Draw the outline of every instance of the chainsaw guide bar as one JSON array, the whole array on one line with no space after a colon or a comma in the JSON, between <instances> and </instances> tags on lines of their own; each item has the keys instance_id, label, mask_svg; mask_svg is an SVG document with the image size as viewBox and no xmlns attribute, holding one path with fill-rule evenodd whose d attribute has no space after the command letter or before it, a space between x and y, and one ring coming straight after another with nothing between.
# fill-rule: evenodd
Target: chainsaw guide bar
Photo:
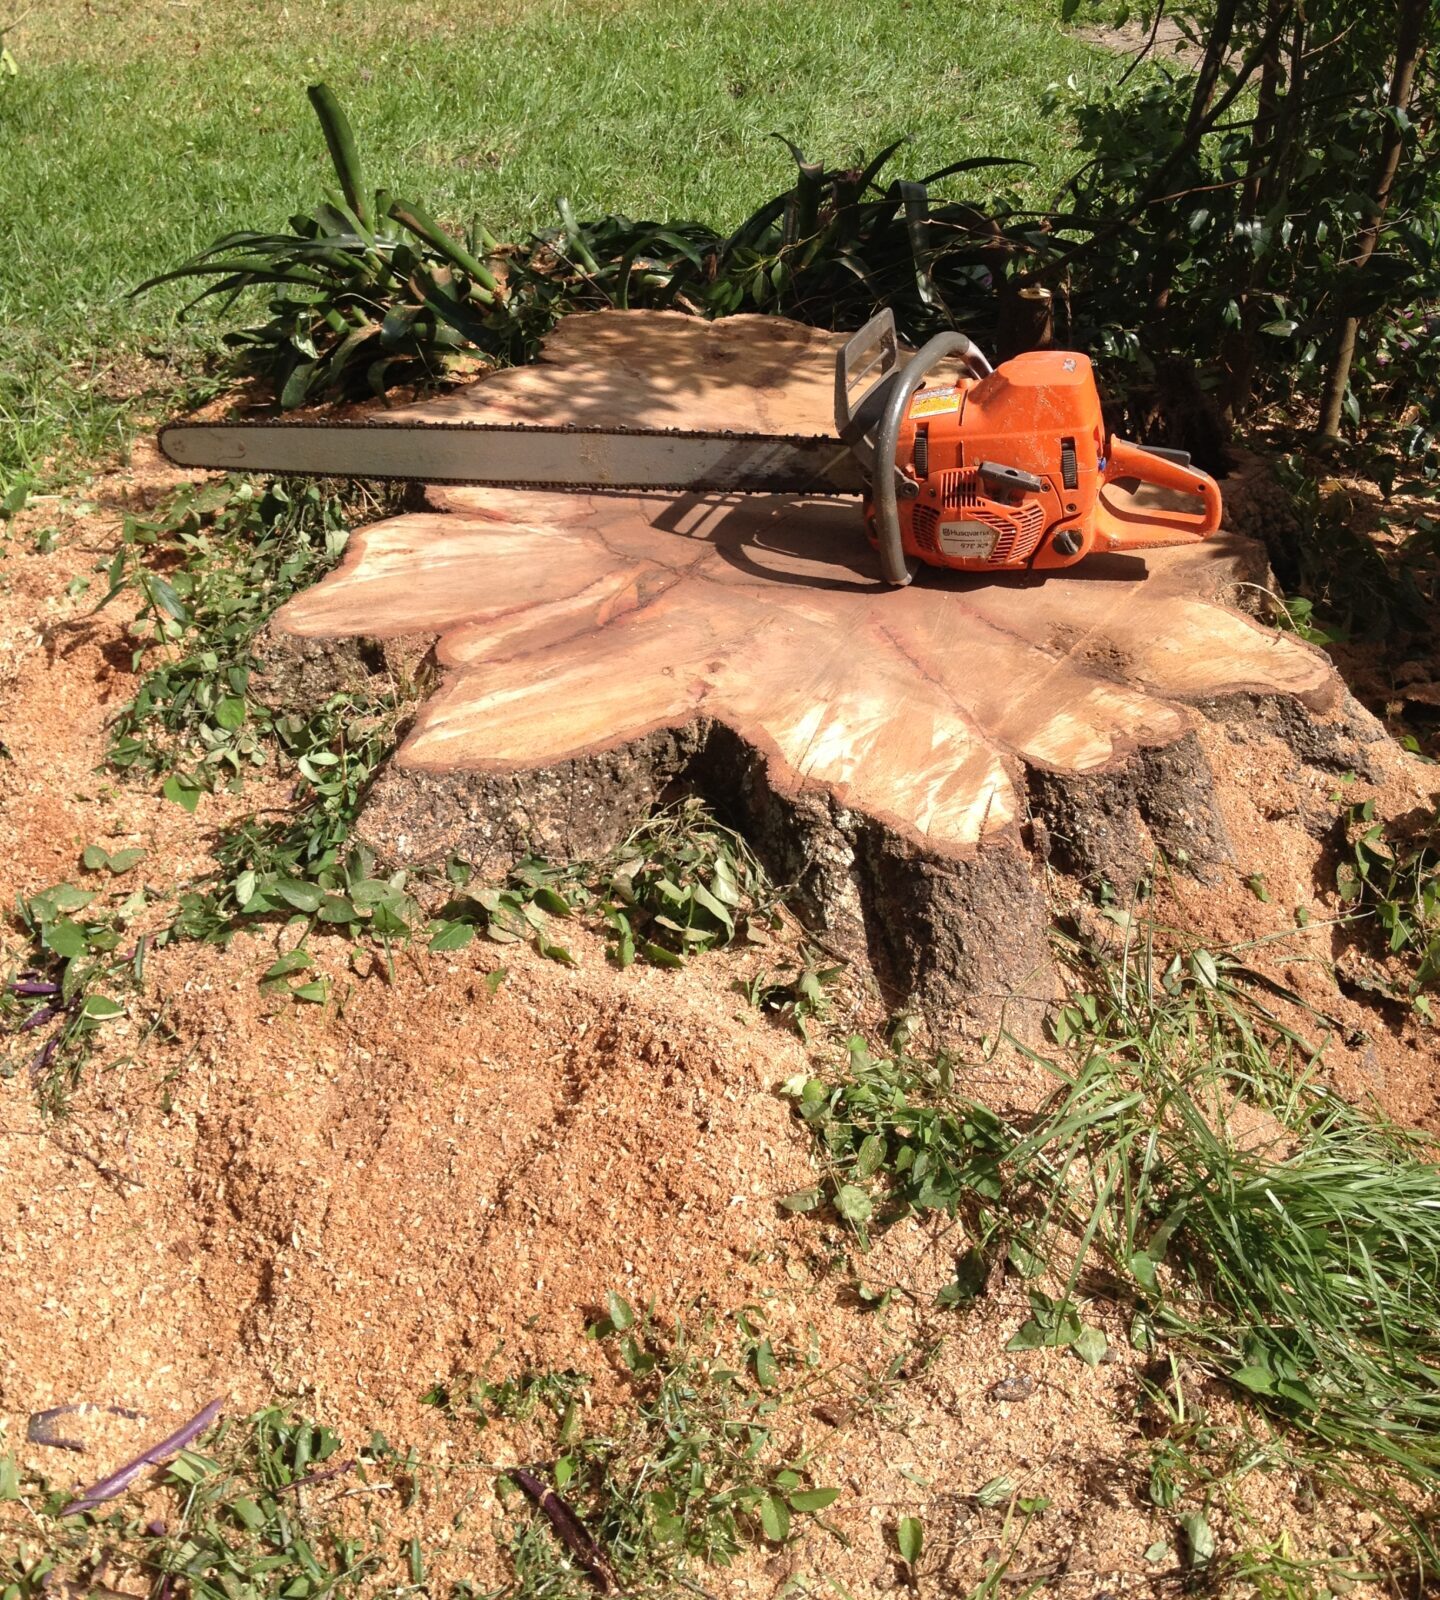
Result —
<instances>
[{"instance_id":1,"label":"chainsaw guide bar","mask_svg":"<svg viewBox=\"0 0 1440 1600\"><path fill-rule=\"evenodd\" d=\"M364 421L301 420L279 423L223 422L167 425L159 433L160 451L177 466L443 484L589 492L685 492L782 494L822 497L861 495L865 487L864 471L849 448L832 436L551 424L424 421Z\"/></svg>"}]
</instances>

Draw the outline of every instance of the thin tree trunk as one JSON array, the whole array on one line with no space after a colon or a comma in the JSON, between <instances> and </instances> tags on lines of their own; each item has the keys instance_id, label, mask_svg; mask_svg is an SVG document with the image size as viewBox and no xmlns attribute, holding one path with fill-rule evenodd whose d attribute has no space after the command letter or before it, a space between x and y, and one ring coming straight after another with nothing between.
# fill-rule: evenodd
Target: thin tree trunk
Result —
<instances>
[{"instance_id":1,"label":"thin tree trunk","mask_svg":"<svg viewBox=\"0 0 1440 1600\"><path fill-rule=\"evenodd\" d=\"M1218 5L1197 77L1182 143L1185 147L1197 143L1203 131L1222 67L1230 48L1239 0L1221 0Z\"/></svg>"},{"instance_id":2,"label":"thin tree trunk","mask_svg":"<svg viewBox=\"0 0 1440 1600\"><path fill-rule=\"evenodd\" d=\"M1304 34L1303 14L1295 21L1288 64L1283 61L1280 34L1285 17L1294 9L1282 0L1269 0L1264 59L1240 213L1250 223L1274 211L1275 173L1285 153L1287 127L1292 127L1300 108L1304 68L1303 54ZM1260 318L1255 292L1262 278L1262 259L1252 254L1246 268L1245 283L1240 295L1240 327L1225 340L1227 377L1222 415L1229 425L1243 416L1252 400L1255 366L1255 348ZM1281 78L1286 84L1282 100Z\"/></svg>"},{"instance_id":3,"label":"thin tree trunk","mask_svg":"<svg viewBox=\"0 0 1440 1600\"><path fill-rule=\"evenodd\" d=\"M1000 361L1022 352L1054 348L1054 296L1050 289L1036 286L1018 287L1012 282L1007 282L1002 289L997 336L997 354Z\"/></svg>"},{"instance_id":4,"label":"thin tree trunk","mask_svg":"<svg viewBox=\"0 0 1440 1600\"><path fill-rule=\"evenodd\" d=\"M1403 134L1393 118L1386 123L1372 194L1374 217L1360 233L1354 263L1356 273L1363 270L1376 249L1403 150ZM1357 340L1359 317L1348 313L1341 320L1321 402L1319 432L1323 437L1339 438L1343 404ZM1424 25L1432 0L1402 0L1397 38L1395 63L1388 102L1391 108L1406 108L1410 99Z\"/></svg>"}]
</instances>

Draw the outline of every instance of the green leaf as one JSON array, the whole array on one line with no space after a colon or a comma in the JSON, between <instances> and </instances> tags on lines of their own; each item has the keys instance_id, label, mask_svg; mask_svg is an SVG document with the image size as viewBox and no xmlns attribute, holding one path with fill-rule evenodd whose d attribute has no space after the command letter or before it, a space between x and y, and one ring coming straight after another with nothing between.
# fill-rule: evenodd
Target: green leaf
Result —
<instances>
[{"instance_id":1,"label":"green leaf","mask_svg":"<svg viewBox=\"0 0 1440 1600\"><path fill-rule=\"evenodd\" d=\"M200 788L183 779L177 774L172 774L161 787L164 797L182 806L187 812L194 813L197 808L201 793Z\"/></svg>"},{"instance_id":2,"label":"green leaf","mask_svg":"<svg viewBox=\"0 0 1440 1600\"><path fill-rule=\"evenodd\" d=\"M226 696L219 701L215 708L214 717L218 725L229 732L237 729L244 723L246 716L246 702L241 696Z\"/></svg>"},{"instance_id":3,"label":"green leaf","mask_svg":"<svg viewBox=\"0 0 1440 1600\"><path fill-rule=\"evenodd\" d=\"M609 1291L606 1296L606 1311L615 1330L623 1332L631 1328L635 1320L635 1314L629 1302L615 1291Z\"/></svg>"},{"instance_id":4,"label":"green leaf","mask_svg":"<svg viewBox=\"0 0 1440 1600\"><path fill-rule=\"evenodd\" d=\"M274 886L274 890L286 903L303 912L310 913L316 912L320 907L323 897L322 891L315 885L303 880L286 878L279 880Z\"/></svg>"},{"instance_id":5,"label":"green leaf","mask_svg":"<svg viewBox=\"0 0 1440 1600\"><path fill-rule=\"evenodd\" d=\"M534 890L534 902L548 913L560 918L570 918L573 914L573 909L568 900L552 887L543 885Z\"/></svg>"},{"instance_id":6,"label":"green leaf","mask_svg":"<svg viewBox=\"0 0 1440 1600\"><path fill-rule=\"evenodd\" d=\"M262 982L284 977L299 971L310 968L313 964L312 959L307 951L302 947L297 947L280 956L262 976Z\"/></svg>"},{"instance_id":7,"label":"green leaf","mask_svg":"<svg viewBox=\"0 0 1440 1600\"><path fill-rule=\"evenodd\" d=\"M1156 1346L1156 1338L1152 1320L1147 1311L1142 1309L1137 1311L1132 1319L1129 1331L1129 1337L1132 1348L1142 1353L1152 1353Z\"/></svg>"},{"instance_id":8,"label":"green leaf","mask_svg":"<svg viewBox=\"0 0 1440 1600\"><path fill-rule=\"evenodd\" d=\"M95 895L67 883L61 883L32 898L31 904L41 921L53 920L58 912L83 909L94 900Z\"/></svg>"},{"instance_id":9,"label":"green leaf","mask_svg":"<svg viewBox=\"0 0 1440 1600\"><path fill-rule=\"evenodd\" d=\"M97 871L106 866L108 862L108 854L103 848L95 845L91 845L86 847L82 853L82 864L86 870Z\"/></svg>"},{"instance_id":10,"label":"green leaf","mask_svg":"<svg viewBox=\"0 0 1440 1600\"><path fill-rule=\"evenodd\" d=\"M1145 1251L1138 1251L1133 1253L1129 1259L1130 1271L1142 1288L1152 1293L1158 1292L1158 1283L1155 1260Z\"/></svg>"},{"instance_id":11,"label":"green leaf","mask_svg":"<svg viewBox=\"0 0 1440 1600\"><path fill-rule=\"evenodd\" d=\"M357 918L356 908L348 898L342 895L328 894L323 897L317 916L321 922L336 925L342 925L354 922Z\"/></svg>"},{"instance_id":12,"label":"green leaf","mask_svg":"<svg viewBox=\"0 0 1440 1600\"><path fill-rule=\"evenodd\" d=\"M775 1543L782 1543L788 1538L790 1529L790 1516L789 1509L784 1500L775 1495L767 1495L760 1503L760 1516L762 1528L767 1539Z\"/></svg>"},{"instance_id":13,"label":"green leaf","mask_svg":"<svg viewBox=\"0 0 1440 1600\"><path fill-rule=\"evenodd\" d=\"M246 1528L253 1532L257 1532L266 1526L267 1518L255 1501L245 1496L240 1496L229 1502L229 1509Z\"/></svg>"},{"instance_id":14,"label":"green leaf","mask_svg":"<svg viewBox=\"0 0 1440 1600\"><path fill-rule=\"evenodd\" d=\"M1006 1255L1007 1262L1022 1279L1031 1280L1042 1277L1048 1269L1048 1264L1042 1256L1028 1247L1022 1240L1017 1238L1009 1244Z\"/></svg>"},{"instance_id":15,"label":"green leaf","mask_svg":"<svg viewBox=\"0 0 1440 1600\"><path fill-rule=\"evenodd\" d=\"M858 1224L866 1222L873 1215L873 1202L871 1196L865 1190L854 1185L847 1184L840 1187L835 1196L835 1205L838 1212L845 1220Z\"/></svg>"},{"instance_id":16,"label":"green leaf","mask_svg":"<svg viewBox=\"0 0 1440 1600\"><path fill-rule=\"evenodd\" d=\"M1180 1519L1179 1525L1183 1535L1189 1566L1193 1569L1203 1568L1213 1559L1216 1549L1214 1534L1203 1511L1196 1511Z\"/></svg>"},{"instance_id":17,"label":"green leaf","mask_svg":"<svg viewBox=\"0 0 1440 1600\"><path fill-rule=\"evenodd\" d=\"M82 955L88 950L88 942L84 930L69 918L61 918L45 925L41 942L56 954L66 959L72 959Z\"/></svg>"},{"instance_id":18,"label":"green leaf","mask_svg":"<svg viewBox=\"0 0 1440 1600\"><path fill-rule=\"evenodd\" d=\"M1015 1484L1011 1478L1002 1474L990 1480L977 1491L974 1498L981 1507L989 1508L1004 1504L1014 1494Z\"/></svg>"},{"instance_id":19,"label":"green leaf","mask_svg":"<svg viewBox=\"0 0 1440 1600\"><path fill-rule=\"evenodd\" d=\"M1191 970L1197 980L1206 988L1214 989L1218 984L1218 971L1214 958L1205 949L1197 949L1190 957Z\"/></svg>"},{"instance_id":20,"label":"green leaf","mask_svg":"<svg viewBox=\"0 0 1440 1600\"><path fill-rule=\"evenodd\" d=\"M794 1492L789 1495L789 1503L796 1512L814 1513L824 1509L833 1503L838 1497L841 1490L837 1487L824 1487Z\"/></svg>"},{"instance_id":21,"label":"green leaf","mask_svg":"<svg viewBox=\"0 0 1440 1600\"><path fill-rule=\"evenodd\" d=\"M1150 1473L1149 1496L1161 1510L1168 1510L1179 1504L1179 1500L1184 1492L1174 1476L1174 1463L1162 1458Z\"/></svg>"},{"instance_id":22,"label":"green leaf","mask_svg":"<svg viewBox=\"0 0 1440 1600\"><path fill-rule=\"evenodd\" d=\"M652 1370L655 1365L655 1357L642 1349L638 1342L633 1336L628 1334L621 1339L621 1351L622 1357L630 1371L638 1375L642 1375Z\"/></svg>"},{"instance_id":23,"label":"green leaf","mask_svg":"<svg viewBox=\"0 0 1440 1600\"><path fill-rule=\"evenodd\" d=\"M498 282L489 269L459 242L438 225L425 209L416 203L396 201L389 209L389 216L474 280L471 291L481 302L490 303Z\"/></svg>"},{"instance_id":24,"label":"green leaf","mask_svg":"<svg viewBox=\"0 0 1440 1600\"><path fill-rule=\"evenodd\" d=\"M86 997L81 1009L84 1016L100 1020L106 1020L122 1015L125 1008L118 1002L101 994L93 994Z\"/></svg>"},{"instance_id":25,"label":"green leaf","mask_svg":"<svg viewBox=\"0 0 1440 1600\"><path fill-rule=\"evenodd\" d=\"M880 1135L872 1133L863 1140L858 1152L853 1170L856 1177L862 1179L871 1177L883 1164L887 1151L886 1141Z\"/></svg>"},{"instance_id":26,"label":"green leaf","mask_svg":"<svg viewBox=\"0 0 1440 1600\"><path fill-rule=\"evenodd\" d=\"M329 988L329 980L323 978L298 986L290 992L295 1000L310 1003L324 1003L328 996Z\"/></svg>"},{"instance_id":27,"label":"green leaf","mask_svg":"<svg viewBox=\"0 0 1440 1600\"><path fill-rule=\"evenodd\" d=\"M912 1570L922 1554L924 1542L924 1533L923 1524L919 1518L912 1516L901 1517L897 1527L896 1536L897 1547L902 1558Z\"/></svg>"},{"instance_id":28,"label":"green leaf","mask_svg":"<svg viewBox=\"0 0 1440 1600\"><path fill-rule=\"evenodd\" d=\"M130 847L110 854L106 863L109 871L115 875L123 875L145 858L146 851L140 847Z\"/></svg>"},{"instance_id":29,"label":"green leaf","mask_svg":"<svg viewBox=\"0 0 1440 1600\"><path fill-rule=\"evenodd\" d=\"M1101 1329L1085 1324L1070 1347L1079 1358L1092 1368L1097 1366L1108 1349L1108 1342L1105 1334Z\"/></svg>"},{"instance_id":30,"label":"green leaf","mask_svg":"<svg viewBox=\"0 0 1440 1600\"><path fill-rule=\"evenodd\" d=\"M771 1342L767 1337L754 1348L754 1363L756 1379L764 1389L775 1389L779 1382L779 1371Z\"/></svg>"},{"instance_id":31,"label":"green leaf","mask_svg":"<svg viewBox=\"0 0 1440 1600\"><path fill-rule=\"evenodd\" d=\"M146 573L142 579L154 604L174 620L182 623L189 621L189 614L174 586L165 579L154 573Z\"/></svg>"},{"instance_id":32,"label":"green leaf","mask_svg":"<svg viewBox=\"0 0 1440 1600\"><path fill-rule=\"evenodd\" d=\"M433 930L427 948L432 952L443 952L461 949L472 941L474 934L474 925L462 920L445 921L441 920L432 925Z\"/></svg>"},{"instance_id":33,"label":"green leaf","mask_svg":"<svg viewBox=\"0 0 1440 1600\"><path fill-rule=\"evenodd\" d=\"M778 1203L783 1209L793 1212L808 1212L818 1208L823 1198L823 1190L817 1186L795 1191L781 1198Z\"/></svg>"},{"instance_id":34,"label":"green leaf","mask_svg":"<svg viewBox=\"0 0 1440 1600\"><path fill-rule=\"evenodd\" d=\"M19 1477L16 1459L12 1452L0 1453L0 1501L15 1501L20 1498Z\"/></svg>"},{"instance_id":35,"label":"green leaf","mask_svg":"<svg viewBox=\"0 0 1440 1600\"><path fill-rule=\"evenodd\" d=\"M352 128L343 110L327 85L318 82L307 89L307 94L320 122L335 172L348 204L358 220L368 229L374 226L367 200Z\"/></svg>"}]
</instances>

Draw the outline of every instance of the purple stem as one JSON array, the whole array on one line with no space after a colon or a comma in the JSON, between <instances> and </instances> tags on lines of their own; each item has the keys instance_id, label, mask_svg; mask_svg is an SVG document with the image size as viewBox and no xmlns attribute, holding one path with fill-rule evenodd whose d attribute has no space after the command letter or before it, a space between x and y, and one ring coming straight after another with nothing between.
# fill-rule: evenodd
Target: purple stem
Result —
<instances>
[{"instance_id":1,"label":"purple stem","mask_svg":"<svg viewBox=\"0 0 1440 1600\"><path fill-rule=\"evenodd\" d=\"M54 983L35 980L18 980L8 985L10 994L20 997L35 997L54 996L60 994L60 986Z\"/></svg>"},{"instance_id":2,"label":"purple stem","mask_svg":"<svg viewBox=\"0 0 1440 1600\"><path fill-rule=\"evenodd\" d=\"M186 1446L210 1426L221 1411L222 1399L216 1398L179 1429L125 1464L114 1473L86 1488L59 1513L62 1518L90 1510L101 1503L122 1493L147 1466L157 1465Z\"/></svg>"},{"instance_id":3,"label":"purple stem","mask_svg":"<svg viewBox=\"0 0 1440 1600\"><path fill-rule=\"evenodd\" d=\"M602 1593L610 1593L615 1586L615 1580L604 1553L576 1514L559 1495L534 1474L524 1469L511 1469L509 1474L549 1520L557 1535Z\"/></svg>"},{"instance_id":4,"label":"purple stem","mask_svg":"<svg viewBox=\"0 0 1440 1600\"><path fill-rule=\"evenodd\" d=\"M28 1016L20 1025L18 1031L22 1033L29 1031L41 1026L59 1013L54 1005L46 1005L39 1008Z\"/></svg>"},{"instance_id":5,"label":"purple stem","mask_svg":"<svg viewBox=\"0 0 1440 1600\"><path fill-rule=\"evenodd\" d=\"M357 1464L356 1458L348 1458L337 1465L310 1473L285 1485L280 1486L272 1492L278 1494L295 1491L338 1477L354 1469Z\"/></svg>"}]
</instances>

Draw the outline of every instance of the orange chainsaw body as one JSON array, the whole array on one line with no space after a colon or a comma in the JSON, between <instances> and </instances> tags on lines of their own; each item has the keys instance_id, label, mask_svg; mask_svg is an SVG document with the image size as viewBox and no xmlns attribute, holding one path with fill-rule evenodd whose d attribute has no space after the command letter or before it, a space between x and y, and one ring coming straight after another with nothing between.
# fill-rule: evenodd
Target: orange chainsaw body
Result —
<instances>
[{"instance_id":1,"label":"orange chainsaw body","mask_svg":"<svg viewBox=\"0 0 1440 1600\"><path fill-rule=\"evenodd\" d=\"M1213 479L1189 465L1107 436L1090 360L1082 352L1040 351L1020 354L983 377L960 376L954 383L930 383L916 392L900 428L896 461L903 477L897 506L904 552L931 566L970 571L1048 569L1073 565L1092 553L1147 548L1202 540L1220 526L1220 493ZM1146 483L1199 502L1194 510L1133 503L1123 484ZM866 496L866 527L876 543L874 507Z\"/></svg>"}]
</instances>

